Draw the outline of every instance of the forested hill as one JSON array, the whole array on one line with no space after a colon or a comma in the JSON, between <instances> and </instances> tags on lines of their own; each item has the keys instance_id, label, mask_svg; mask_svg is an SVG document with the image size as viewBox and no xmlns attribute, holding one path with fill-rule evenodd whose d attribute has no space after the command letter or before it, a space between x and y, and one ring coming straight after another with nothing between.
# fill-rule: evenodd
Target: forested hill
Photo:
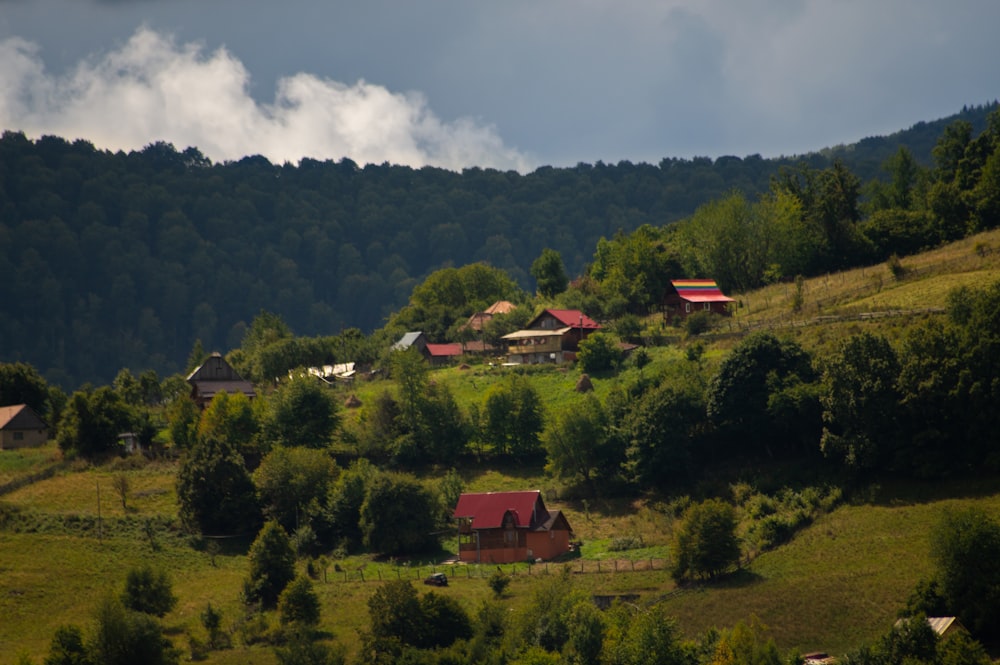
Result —
<instances>
[{"instance_id":1,"label":"forested hill","mask_svg":"<svg viewBox=\"0 0 1000 665\"><path fill-rule=\"evenodd\" d=\"M277 314L299 335L331 335L347 327L373 330L406 301L414 286L436 268L482 261L503 269L530 291L529 267L546 247L559 251L570 276L579 274L592 258L599 239L646 224L660 226L689 216L701 205L737 190L751 197L764 192L778 169L804 161L812 168L826 168L835 157L864 181L878 175L885 160L904 144L920 163L931 164L930 150L946 125L963 118L979 132L996 103L882 138L873 138L796 158L729 157L662 160L658 165L623 163L541 168L527 175L474 168L458 173L437 169L382 165L359 166L348 160L275 165L260 156L214 165L194 147L180 151L162 142L133 153L99 151L86 141L44 137L34 142L17 132L4 132L0 146L0 362L28 361L49 381L70 389L84 382L109 383L121 367L170 374L181 370L197 339L208 349L227 350L239 346L249 322L262 310Z\"/></svg>"}]
</instances>

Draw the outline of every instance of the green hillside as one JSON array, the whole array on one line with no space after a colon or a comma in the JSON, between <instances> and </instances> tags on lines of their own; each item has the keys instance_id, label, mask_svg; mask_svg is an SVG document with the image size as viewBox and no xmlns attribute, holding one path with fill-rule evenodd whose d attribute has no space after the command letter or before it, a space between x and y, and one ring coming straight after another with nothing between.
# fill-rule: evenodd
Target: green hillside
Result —
<instances>
[{"instance_id":1,"label":"green hillside","mask_svg":"<svg viewBox=\"0 0 1000 665\"><path fill-rule=\"evenodd\" d=\"M745 560L740 570L716 582L677 586L669 574L678 515L689 489L659 497L603 495L584 500L571 486L545 474L540 464L477 463L468 455L454 461L468 491L542 488L549 507L563 510L584 544L581 556L564 564L504 566L514 576L503 604L515 612L529 604L541 580L568 565L575 587L594 595L627 595L639 606L663 605L689 638L756 617L766 625L780 650L845 652L871 642L888 630L916 583L932 572L928 533L946 510L974 506L1000 518L1000 486L995 479L948 481L855 480L845 485L844 502L815 514L787 543L771 549L757 548L750 536L750 508L735 497L760 491L778 497L782 483L818 486L843 480L830 466L774 468L761 464L709 473L692 492L728 496L738 507ZM102 595L120 592L127 570L149 561L169 572L179 603L164 619L165 634L187 657L192 642L207 640L199 617L209 603L220 611L233 647L207 653L205 663L277 663L271 647L260 642L260 622L248 613L239 596L247 574L246 541L195 538L180 528L175 480L177 461L118 460L96 466L81 460L65 462L52 444L42 450L0 451L0 617L0 662L14 662L25 656L41 663L56 628L67 623L87 627ZM706 371L715 368L746 332L765 327L820 354L862 331L876 331L896 341L911 326L941 315L945 293L957 286L981 286L1000 278L1000 230L904 259L895 274L882 264L805 280L801 307L791 307L795 285L780 284L746 294L732 320L697 338L671 332L667 345L650 349L650 364L592 376L596 395L602 399L642 375L657 376L684 362L693 343L702 344ZM451 566L443 562L456 540L445 535L442 553L420 559L376 559L362 554L324 561L315 581L327 642L343 645L352 659L362 648L358 631L368 627L367 598L386 579L420 579L433 570L448 570L453 583L442 591L473 614L491 594L485 579L495 567ZM490 387L504 380L502 370L478 365L431 371L433 382L448 386L463 409L479 402ZM524 373L551 412L572 401L581 370L552 367ZM392 383L382 379L336 388L340 400L353 393L366 405ZM421 469L424 482L437 483L448 465ZM129 487L124 505L114 483L124 476ZM350 428L360 415L354 409L344 415ZM614 543L628 540L641 545L620 549Z\"/></svg>"}]
</instances>

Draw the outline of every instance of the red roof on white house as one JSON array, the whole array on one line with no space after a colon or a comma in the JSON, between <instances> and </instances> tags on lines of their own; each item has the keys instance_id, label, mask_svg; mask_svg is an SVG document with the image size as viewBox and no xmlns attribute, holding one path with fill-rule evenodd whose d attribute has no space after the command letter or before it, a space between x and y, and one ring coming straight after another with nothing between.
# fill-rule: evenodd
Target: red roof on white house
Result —
<instances>
[{"instance_id":1,"label":"red roof on white house","mask_svg":"<svg viewBox=\"0 0 1000 665\"><path fill-rule=\"evenodd\" d=\"M678 280L671 280L671 283L681 298L691 302L734 302L734 299L724 295L714 280L708 279L682 279Z\"/></svg>"},{"instance_id":2,"label":"red roof on white house","mask_svg":"<svg viewBox=\"0 0 1000 665\"><path fill-rule=\"evenodd\" d=\"M463 493L460 497L453 514L454 518L472 518L471 528L478 529L499 528L502 524L504 516L508 512L512 513L517 527L528 528L540 521L545 522L550 516L544 506L539 490L525 491L477 493ZM533 516L536 508L543 514Z\"/></svg>"}]
</instances>

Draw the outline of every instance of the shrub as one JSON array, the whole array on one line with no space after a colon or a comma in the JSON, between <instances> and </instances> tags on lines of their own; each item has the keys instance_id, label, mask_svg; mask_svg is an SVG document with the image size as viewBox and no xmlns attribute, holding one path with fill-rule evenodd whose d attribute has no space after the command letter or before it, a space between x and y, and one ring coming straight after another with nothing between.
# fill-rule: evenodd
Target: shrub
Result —
<instances>
[{"instance_id":1,"label":"shrub","mask_svg":"<svg viewBox=\"0 0 1000 665\"><path fill-rule=\"evenodd\" d=\"M709 331L712 324L712 315L709 311L700 310L691 313L684 319L683 326L685 333L689 336L696 336Z\"/></svg>"},{"instance_id":2,"label":"shrub","mask_svg":"<svg viewBox=\"0 0 1000 665\"><path fill-rule=\"evenodd\" d=\"M677 558L673 574L676 580L689 576L703 576L714 577L726 570L730 566L738 562L740 551L735 532L736 526L735 511L729 504L717 499L711 499L692 506L686 512L677 536Z\"/></svg>"},{"instance_id":3,"label":"shrub","mask_svg":"<svg viewBox=\"0 0 1000 665\"><path fill-rule=\"evenodd\" d=\"M164 570L154 570L149 564L129 571L126 578L125 587L121 597L122 602L128 609L160 617L164 616L176 605L177 599L173 594L170 580Z\"/></svg>"},{"instance_id":4,"label":"shrub","mask_svg":"<svg viewBox=\"0 0 1000 665\"><path fill-rule=\"evenodd\" d=\"M488 579L488 584L496 597L502 597L504 594L511 581L510 577L498 568Z\"/></svg>"},{"instance_id":5,"label":"shrub","mask_svg":"<svg viewBox=\"0 0 1000 665\"><path fill-rule=\"evenodd\" d=\"M319 623L320 615L320 603L309 578L300 576L290 583L280 594L278 605L280 620L283 625L290 624L312 627Z\"/></svg>"}]
</instances>

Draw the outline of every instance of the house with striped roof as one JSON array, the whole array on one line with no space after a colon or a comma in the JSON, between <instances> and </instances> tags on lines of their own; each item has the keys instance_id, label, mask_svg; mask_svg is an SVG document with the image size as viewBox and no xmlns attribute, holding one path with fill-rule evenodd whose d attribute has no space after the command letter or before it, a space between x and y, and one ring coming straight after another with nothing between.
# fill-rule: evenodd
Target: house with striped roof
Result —
<instances>
[{"instance_id":1,"label":"house with striped roof","mask_svg":"<svg viewBox=\"0 0 1000 665\"><path fill-rule=\"evenodd\" d=\"M705 311L726 316L731 315L732 304L735 300L725 295L713 279L679 279L671 281L661 302L664 317L668 322L678 318L683 318L696 311Z\"/></svg>"}]
</instances>

